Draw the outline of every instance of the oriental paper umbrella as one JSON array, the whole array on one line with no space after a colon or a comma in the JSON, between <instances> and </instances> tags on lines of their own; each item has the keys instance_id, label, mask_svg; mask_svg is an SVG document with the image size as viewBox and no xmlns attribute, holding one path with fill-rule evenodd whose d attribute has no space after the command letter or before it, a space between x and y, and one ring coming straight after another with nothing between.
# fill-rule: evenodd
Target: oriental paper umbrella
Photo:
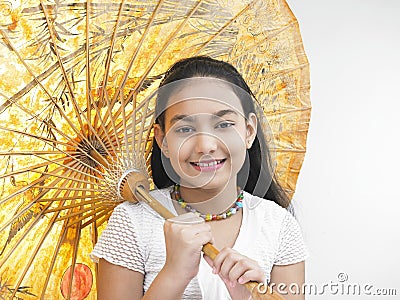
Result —
<instances>
[{"instance_id":1,"label":"oriental paper umbrella","mask_svg":"<svg viewBox=\"0 0 400 300\"><path fill-rule=\"evenodd\" d=\"M310 115L308 62L304 52L297 21L284 0L237 1L233 0L135 1L93 1L65 0L0 1L0 8L0 206L0 298L7 299L96 299L96 265L90 260L89 255L115 206L124 199L149 201L147 189L152 186L149 164L153 136L152 129L154 118L154 93L168 68L179 59L199 55L204 55L229 62L238 69L250 86L271 127L276 161L276 176L290 196L294 193L297 177L302 164Z\"/></svg>"}]
</instances>

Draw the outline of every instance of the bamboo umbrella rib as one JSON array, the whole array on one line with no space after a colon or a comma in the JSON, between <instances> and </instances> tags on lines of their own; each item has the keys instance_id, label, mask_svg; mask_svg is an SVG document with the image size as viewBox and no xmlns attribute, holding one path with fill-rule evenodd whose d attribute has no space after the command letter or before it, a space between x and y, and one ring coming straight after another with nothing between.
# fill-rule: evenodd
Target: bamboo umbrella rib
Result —
<instances>
[{"instance_id":1,"label":"bamboo umbrella rib","mask_svg":"<svg viewBox=\"0 0 400 300\"><path fill-rule=\"evenodd\" d=\"M115 117L110 117L112 113L111 112L109 101L107 94L106 93L107 109L104 119L102 118L98 109L97 105L94 105L96 111L96 115L99 118L102 131L100 135L100 139L102 139L102 137L106 137L108 140L114 152L118 152L117 151L111 138L111 135L114 134L115 140L117 143L117 148L120 149L121 147L120 141L115 128ZM107 124L111 124L112 133L108 133L110 132L110 128ZM108 117L109 122L106 124L105 119L106 121Z\"/></svg>"},{"instance_id":2,"label":"bamboo umbrella rib","mask_svg":"<svg viewBox=\"0 0 400 300\"><path fill-rule=\"evenodd\" d=\"M87 226L91 224L95 224L97 220L107 215L114 209L115 205L114 206L105 208L100 214L94 216L94 217L90 219L83 224L82 224L81 228L85 228ZM95 213L97 214L97 212Z\"/></svg>"},{"instance_id":3,"label":"bamboo umbrella rib","mask_svg":"<svg viewBox=\"0 0 400 300\"><path fill-rule=\"evenodd\" d=\"M136 130L137 124L136 120L137 115L142 115L142 116L144 115L139 112L139 113L133 114L127 118L132 121L130 121L131 133L132 144L129 144L129 139L128 135L129 129L127 126L127 133L124 135L127 137L126 144L127 151L130 152L129 149L130 148L131 148L132 154L133 157L135 154L136 149L135 148L135 142L134 144L136 134ZM139 139L142 135L141 132L138 133ZM140 147L139 142L140 144L139 140L137 144L138 148Z\"/></svg>"},{"instance_id":4,"label":"bamboo umbrella rib","mask_svg":"<svg viewBox=\"0 0 400 300\"><path fill-rule=\"evenodd\" d=\"M48 192L49 188L45 188L45 189L41 186L39 186L42 190L32 201L25 206L25 208L15 215L0 228L0 232L4 230L7 227L13 222L20 217L35 204L37 199L39 199ZM62 179L57 178L51 183L55 184L59 183ZM46 178L46 177L33 181L35 182L39 181L39 180L43 182ZM27 184L28 189L32 188L33 184L29 184L28 186ZM8 200L14 197L9 196L4 199ZM2 203L6 202L5 200L1 200ZM60 189L58 190L62 190L64 189ZM20 192L20 189L19 191L16 192Z\"/></svg>"},{"instance_id":5,"label":"bamboo umbrella rib","mask_svg":"<svg viewBox=\"0 0 400 300\"><path fill-rule=\"evenodd\" d=\"M107 214L102 217L103 218L98 218L95 223L94 221L92 224L98 227L100 227L104 222L108 221L111 214L113 210L111 209L109 210L107 210Z\"/></svg>"},{"instance_id":6,"label":"bamboo umbrella rib","mask_svg":"<svg viewBox=\"0 0 400 300\"><path fill-rule=\"evenodd\" d=\"M78 223L76 229L75 228L76 233L74 236L74 243L72 259L71 267L70 278L68 293L67 300L69 300L71 299L72 289L73 280L77 257L78 251L79 242L81 234L81 227L80 223Z\"/></svg>"},{"instance_id":7,"label":"bamboo umbrella rib","mask_svg":"<svg viewBox=\"0 0 400 300\"><path fill-rule=\"evenodd\" d=\"M144 101L140 103L139 107L127 115L127 118L131 119L131 118L135 120L134 122L136 123L136 117L138 109L143 109L143 105L147 102L149 102L148 99L154 96L154 93L150 94L152 95L147 96L145 100ZM115 130L119 130L116 132L117 136L119 136L124 135L124 134L126 130L126 126L125 128L123 122L119 122L115 127ZM150 117L152 121L154 117L154 109L153 109L144 114L143 115L144 119ZM134 128L133 125L132 128Z\"/></svg>"},{"instance_id":8,"label":"bamboo umbrella rib","mask_svg":"<svg viewBox=\"0 0 400 300\"><path fill-rule=\"evenodd\" d=\"M113 51L114 50L117 31L120 21L123 7L124 5L124 0L122 0L119 5L119 9L117 18L111 39L111 43L109 47L108 54L106 59L104 77L101 91L99 99L101 100L98 100L102 103L104 99L104 92L105 92L109 77L110 68ZM97 124L96 119L94 123L95 124Z\"/></svg>"},{"instance_id":9,"label":"bamboo umbrella rib","mask_svg":"<svg viewBox=\"0 0 400 300\"><path fill-rule=\"evenodd\" d=\"M40 0L40 1L49 31L54 46L54 50L56 54L58 60L59 66L62 72L64 81L69 91L76 114L79 123L81 128L83 129L84 127L81 117L81 113L84 117L82 110L80 110L73 93L72 88L68 80L68 79L65 68L64 69L63 61L59 53L56 43L56 39L54 35L53 27L50 23L48 15L46 10L43 4L42 0ZM78 133L88 144L88 145L92 146L90 142L87 140L86 135L81 135L78 131ZM90 119L85 121L90 127ZM100 155L97 150L93 146L92 149ZM91 131L95 134L97 134L95 130ZM99 139L99 142L102 143L102 139ZM69 121L68 117L64 117ZM105 150L107 150L107 147L104 147ZM88 107L89 111L90 107Z\"/></svg>"},{"instance_id":10,"label":"bamboo umbrella rib","mask_svg":"<svg viewBox=\"0 0 400 300\"><path fill-rule=\"evenodd\" d=\"M107 93L103 93L106 89L106 85L104 83L103 85L101 94L102 99L100 102L104 101L104 96L106 99L106 106L107 110L103 119L101 116L101 114L97 105L93 105L96 111L94 122L94 126L90 124L88 124L92 130L96 135L100 141L102 141L102 137L106 137L108 139L109 143L115 153L116 149L109 133L109 128L105 127L105 123L107 122L103 121L108 118L113 125L116 115L112 116L111 110L113 105L110 104ZM103 134L98 135L96 130L93 129L93 127L98 127L97 123L101 123L100 124ZM119 149L120 148L120 144L118 138L116 140L118 144ZM113 126L114 131L114 135L116 135L116 132ZM106 67L109 69L109 66ZM104 148L107 149L107 147Z\"/></svg>"},{"instance_id":11,"label":"bamboo umbrella rib","mask_svg":"<svg viewBox=\"0 0 400 300\"><path fill-rule=\"evenodd\" d=\"M58 186L54 186L50 187L46 186L47 187L40 186L36 186L34 187L39 187L43 190L49 191L52 190L57 190L68 191L66 190L75 191L88 191L86 190L93 191L98 191L98 189L94 189L76 188L62 188ZM58 178L56 179L62 180L62 178ZM58 180L57 183L59 182Z\"/></svg>"},{"instance_id":12,"label":"bamboo umbrella rib","mask_svg":"<svg viewBox=\"0 0 400 300\"><path fill-rule=\"evenodd\" d=\"M68 152L61 149L59 149L59 152L64 154L67 156L65 157L54 159L48 159L44 157L41 156L37 156L41 158L41 159L56 163L57 165L61 165L57 162L63 159L64 161L67 157L85 166L89 169L101 175L103 175L99 170L91 166L80 160L76 157L72 155ZM51 142L56 142L61 145L67 146L69 147L70 145L64 142L57 141L47 138L37 136L21 131L0 126L0 129L4 129L4 130L16 133L30 137L36 138L43 141L48 144L53 143ZM80 153L88 158L92 159L92 157L85 151L80 152ZM69 165L64 167L69 168ZM93 178L98 178L94 176L93 176ZM1 174L0 177L1 179Z\"/></svg>"},{"instance_id":13,"label":"bamboo umbrella rib","mask_svg":"<svg viewBox=\"0 0 400 300\"><path fill-rule=\"evenodd\" d=\"M103 141L102 137L106 137L110 146L111 146L112 150L113 153L117 152L117 151L111 138L111 134L107 133L104 125L104 121L102 119L100 115L100 113L96 105L94 105L95 107L96 112L95 116L99 116L101 128L105 135L99 135L99 134L92 124L88 124L88 126L91 132L95 135L97 139L101 144L103 148L107 153L108 157L112 156L109 149L106 146ZM97 152L98 155L102 155L93 147L92 148L93 150ZM118 141L118 136L116 136L117 143Z\"/></svg>"},{"instance_id":14,"label":"bamboo umbrella rib","mask_svg":"<svg viewBox=\"0 0 400 300\"><path fill-rule=\"evenodd\" d=\"M132 119L134 119L134 122L132 122L132 148L133 150L135 146L135 142L136 124L136 116L132 116ZM142 114L142 117L140 121L139 120L140 127L140 131L138 132L144 132L145 127L146 123L145 121L147 116L146 114ZM139 134L138 144L137 151L139 151L134 153L143 153L141 147L143 146L142 144L142 140L143 134ZM145 102L146 104L144 109L146 113L147 112L149 107L150 101L147 101ZM134 128L133 126L134 124Z\"/></svg>"},{"instance_id":15,"label":"bamboo umbrella rib","mask_svg":"<svg viewBox=\"0 0 400 300\"><path fill-rule=\"evenodd\" d=\"M7 45L17 56L24 66L34 79L33 78L33 82L40 85L40 86L48 96L49 98L69 124L75 133L84 139L85 137L80 134L79 130L75 127L73 123L69 121L68 117L64 113L64 112L54 100L53 97L47 89L42 85L41 80L42 80L41 75L47 74L44 78L51 74L56 68L57 64L53 65L55 68L50 68L39 76L35 76L29 66L25 62L22 58L19 53L12 44L3 30L0 30ZM26 86L26 89L23 89L19 92L6 101L11 105L17 103L17 99L21 97L31 89L32 82ZM0 111L3 111L4 108L4 104L0 107Z\"/></svg>"},{"instance_id":16,"label":"bamboo umbrella rib","mask_svg":"<svg viewBox=\"0 0 400 300\"><path fill-rule=\"evenodd\" d=\"M90 213L85 215L82 214L82 216L76 220L72 222L69 226L72 226L78 222L80 222L100 212L104 212L108 213L110 211L114 209L115 205L111 206L107 206L103 205L96 208ZM85 223L85 226L92 222L95 222L97 218L95 217ZM62 220L62 217L61 217L56 221L61 220ZM100 216L104 215L102 214L98 215ZM89 211L91 210L86 210Z\"/></svg>"},{"instance_id":17,"label":"bamboo umbrella rib","mask_svg":"<svg viewBox=\"0 0 400 300\"><path fill-rule=\"evenodd\" d=\"M33 222L23 233L19 238L15 244L2 259L0 262L0 269L3 265L11 255L17 249L20 244L35 226L42 217L42 212L40 212L35 218ZM6 243L1 253L1 256L5 250L7 243ZM48 206L50 205L49 203Z\"/></svg>"},{"instance_id":18,"label":"bamboo umbrella rib","mask_svg":"<svg viewBox=\"0 0 400 300\"><path fill-rule=\"evenodd\" d=\"M61 151L57 150L52 151L50 150L42 150L44 151L36 150L38 151L33 150L29 150L29 152L25 151L14 151L14 149L11 153L10 151L4 152L0 151L0 156L27 156L31 155L39 157L41 157L41 155L59 155ZM71 155L75 155L81 153L79 152L69 151L68 153ZM62 158L59 159L62 160L66 158L64 157Z\"/></svg>"},{"instance_id":19,"label":"bamboo umbrella rib","mask_svg":"<svg viewBox=\"0 0 400 300\"><path fill-rule=\"evenodd\" d=\"M151 140L150 139L151 132L150 129L147 135L147 141L150 141L144 145L144 149L145 157L150 157L151 149L151 148L153 141Z\"/></svg>"},{"instance_id":20,"label":"bamboo umbrella rib","mask_svg":"<svg viewBox=\"0 0 400 300\"><path fill-rule=\"evenodd\" d=\"M107 157L112 155L109 150L107 146L104 143L102 139L99 135L97 131L90 122L87 123L88 129L88 131L94 135L97 139L97 142L99 142L106 153ZM97 155L102 156L99 152L87 138L84 134L84 139L87 143L88 146L90 146L92 152L93 150ZM115 153L116 150L111 139L109 135L107 135L107 136L109 143ZM70 138L70 142L75 143L75 147L78 149L82 149L81 148L80 144L76 144L74 140ZM96 110L96 116L101 114L100 113L97 106L95 104L94 106ZM86 151L81 151L84 153L89 157L91 156L86 153ZM101 122L102 126L103 127L104 127L103 122ZM100 160L99 163L103 163Z\"/></svg>"},{"instance_id":21,"label":"bamboo umbrella rib","mask_svg":"<svg viewBox=\"0 0 400 300\"><path fill-rule=\"evenodd\" d=\"M65 238L68 227L64 225L62 229L62 234L60 234L60 237L55 248L55 252L54 250L53 255L46 277L45 282L43 286L42 295L44 295L55 263L57 257L61 246L62 242ZM59 214L59 212L55 213L52 220L53 224L55 224L55 220L56 220ZM67 196L68 196L70 192L67 192ZM74 192L72 197L74 197L75 193ZM60 204L62 205L66 202L62 203Z\"/></svg>"},{"instance_id":22,"label":"bamboo umbrella rib","mask_svg":"<svg viewBox=\"0 0 400 300\"><path fill-rule=\"evenodd\" d=\"M91 201L91 203L87 203L90 201L85 201L84 205L89 205L93 208L95 208L96 203L100 200L98 199L94 200L96 201ZM96 231L93 233L92 231L92 239L93 241L97 241L97 229L94 227L92 227L92 230ZM95 195L94 194L94 192L90 192L90 193L91 194L87 193L84 194L88 196L87 200L88 199L90 199L89 197ZM89 189L94 188L94 187L92 183L88 183L87 186ZM116 203L115 201L113 206L115 207ZM81 225L81 228L83 228L85 227ZM85 176L86 178L86 175Z\"/></svg>"},{"instance_id":23,"label":"bamboo umbrella rib","mask_svg":"<svg viewBox=\"0 0 400 300\"><path fill-rule=\"evenodd\" d=\"M158 13L158 12L164 1L165 0L161 0L157 2L157 4L150 17L143 33L137 45L128 65L123 78L122 79L118 89L112 100L112 104L114 104L119 96L119 94L124 87L128 78L128 76L132 68L133 64L136 59L139 52L143 44L143 43L147 36L152 24L153 24L155 17Z\"/></svg>"},{"instance_id":24,"label":"bamboo umbrella rib","mask_svg":"<svg viewBox=\"0 0 400 300\"><path fill-rule=\"evenodd\" d=\"M46 214L68 209L73 208L80 206L84 206L96 203L99 203L99 201L98 197L93 200L76 202L76 203L68 205L61 205L55 208L49 209L46 210L45 213ZM82 199L87 199L88 196L84 196L86 197ZM74 198L70 200L74 200L79 198ZM78 181L81 183L84 181ZM62 198L65 199L65 197ZM116 203L114 202L113 202L114 204ZM112 202L111 200L110 202Z\"/></svg>"},{"instance_id":25,"label":"bamboo umbrella rib","mask_svg":"<svg viewBox=\"0 0 400 300\"><path fill-rule=\"evenodd\" d=\"M92 208L81 209L81 210L70 213L67 214L61 217L58 217L56 221L57 222L74 217L79 215L82 217L80 217L75 220L70 224L67 226L72 226L76 224L76 223L88 218L89 217L96 214L101 211L105 209L110 208L111 207L103 204L105 203L101 203L98 205L95 206L97 207L93 210ZM87 212L91 212L85 215L83 214ZM111 209L114 207L113 205Z\"/></svg>"},{"instance_id":26,"label":"bamboo umbrella rib","mask_svg":"<svg viewBox=\"0 0 400 300\"><path fill-rule=\"evenodd\" d=\"M94 109L95 108L96 112L94 124L98 124L97 123L99 118L101 127L105 133L107 131L104 127L104 121L102 121L101 115L97 105L93 104ZM109 117L111 121L113 121L114 117L110 117L111 115L111 107L109 104L108 98L106 96L107 100L107 112L105 116L105 118ZM105 135L108 139L110 144L113 149L114 153L116 150L111 139L109 134ZM89 121L89 125L92 130L96 135L102 143L102 139L97 135L97 131L92 129L94 128L93 127ZM90 58L86 57L86 69L89 70L89 59ZM103 83L102 95L102 99L104 99L104 94L105 86ZM88 42L89 44L88 37L86 41L87 44L88 50L89 48ZM93 106L89 104L88 103L88 111L90 110L89 108ZM87 56L89 51L87 51L86 54ZM86 13L88 19L88 12L87 14ZM87 23L87 27L89 26ZM86 35L88 36L88 32ZM107 68L109 69L109 65ZM105 149L107 149L106 146Z\"/></svg>"},{"instance_id":27,"label":"bamboo umbrella rib","mask_svg":"<svg viewBox=\"0 0 400 300\"><path fill-rule=\"evenodd\" d=\"M53 98L52 97L49 91L44 87L39 78L35 76L31 69L26 63L24 59L22 58L17 50L13 45L4 31L0 28L0 31L3 37L3 41L5 42L7 46L18 58L24 66L26 69L34 79L34 80L43 90L48 96L49 98ZM3 110L1 109L0 109L1 112Z\"/></svg>"},{"instance_id":28,"label":"bamboo umbrella rib","mask_svg":"<svg viewBox=\"0 0 400 300\"><path fill-rule=\"evenodd\" d=\"M148 100L155 96L156 92L153 92L148 96L127 115L129 119L131 116L132 115L137 115L135 114L141 110L139 109L143 109L143 107ZM116 128L115 133L118 134L116 130L119 130L123 126L123 122L121 121L120 120L118 124L111 123L117 118L110 118L110 122L107 124L107 128L108 128L112 125ZM122 110L119 108L115 115L116 116L120 115ZM155 111L153 109L151 113L150 111L149 114L150 114Z\"/></svg>"},{"instance_id":29,"label":"bamboo umbrella rib","mask_svg":"<svg viewBox=\"0 0 400 300\"><path fill-rule=\"evenodd\" d=\"M25 186L11 194L10 194L6 197L5 198L0 200L0 206L8 201L34 187L38 187L42 188L43 187L39 185L42 183L48 178L48 176L44 176L37 179ZM60 168L53 170L56 172L58 172Z\"/></svg>"},{"instance_id":30,"label":"bamboo umbrella rib","mask_svg":"<svg viewBox=\"0 0 400 300\"><path fill-rule=\"evenodd\" d=\"M61 135L67 140L75 147L79 150L83 150L80 144L78 143L68 135L66 134L61 130L51 124L40 119L39 120L39 121L54 130ZM86 124L89 128L89 131L94 134L98 141L106 152L109 157L111 154L101 138L90 122ZM85 135L81 135L87 143L92 149L92 150L96 152L100 155L98 151L86 137ZM30 111L18 105L25 112L33 117L37 118L37 116L33 115ZM111 140L109 138L110 145L111 145L113 149L115 149ZM97 111L100 115L100 113L97 108Z\"/></svg>"},{"instance_id":31,"label":"bamboo umbrella rib","mask_svg":"<svg viewBox=\"0 0 400 300\"><path fill-rule=\"evenodd\" d=\"M54 64L42 73L35 77L36 78L29 83L18 92L14 94L11 98L11 100L15 101L19 99L34 87L38 82L42 81L50 75L59 67L59 63L55 62ZM74 59L76 59L80 56L85 54L86 49L85 48L85 44L73 52L63 57L61 62L66 63ZM103 44L108 40L107 36L102 39L97 41L97 42L92 44L92 48ZM123 32L118 34L118 37L124 36L127 33ZM0 112L3 111L6 104L3 104L0 108ZM59 108L57 104L54 101L53 97L50 97L50 100ZM79 135L79 130L76 129L76 127L71 127L74 128L75 133ZM109 49L105 46L103 50ZM8 99L5 103L9 103Z\"/></svg>"},{"instance_id":32,"label":"bamboo umbrella rib","mask_svg":"<svg viewBox=\"0 0 400 300\"><path fill-rule=\"evenodd\" d=\"M53 226L53 222L50 222L47 227L44 234L42 234L36 245L35 249L34 247L33 253L27 263L25 268L22 272L18 281L17 282L13 292L11 296L9 297L12 299L14 298L16 293L22 282L28 271L31 266L32 263L39 251L45 239L48 235Z\"/></svg>"},{"instance_id":33,"label":"bamboo umbrella rib","mask_svg":"<svg viewBox=\"0 0 400 300\"><path fill-rule=\"evenodd\" d=\"M65 176L57 174L53 174L48 172L35 171L38 173L42 175L48 175L48 177L58 178L62 179L76 182L89 183L88 181L82 181L72 176ZM100 182L102 181L97 179L99 178L93 177L91 178L96 178L100 183L97 184L98 189L99 188L106 187L106 185L104 185ZM84 171L78 172L73 169L68 169L71 170L76 174L84 174ZM45 188L44 186L43 188Z\"/></svg>"},{"instance_id":34,"label":"bamboo umbrella rib","mask_svg":"<svg viewBox=\"0 0 400 300\"><path fill-rule=\"evenodd\" d=\"M39 240L26 266L26 267L22 273L14 289L14 294L10 297L14 297L16 292L20 286L30 267L33 261L37 255L44 241L50 232L55 223L55 216L53 216L53 217L49 223L44 233Z\"/></svg>"},{"instance_id":35,"label":"bamboo umbrella rib","mask_svg":"<svg viewBox=\"0 0 400 300\"><path fill-rule=\"evenodd\" d=\"M78 224L77 228L74 230L76 230L76 234L74 234L74 243L72 259L70 277L71 275L70 281L70 285L68 291L68 295L67 299L70 299L71 294L72 290L72 284L73 280L74 272L76 261L77 253L81 231L80 224ZM78 183L78 184L84 188L83 184L82 183ZM83 173L82 175L78 176L81 178L84 177ZM67 220L66 223L68 224L70 220ZM76 194L76 192L73 193ZM69 225L65 226L68 227L68 226Z\"/></svg>"},{"instance_id":36,"label":"bamboo umbrella rib","mask_svg":"<svg viewBox=\"0 0 400 300\"><path fill-rule=\"evenodd\" d=\"M150 148L146 149L146 143L143 143L143 148L142 148L140 153L145 153L146 157L150 154L149 151L150 153ZM145 141L149 141L150 139L151 130L147 130L147 133ZM155 117L153 112L152 114L152 118L151 116L150 124L154 124L154 119Z\"/></svg>"},{"instance_id":37,"label":"bamboo umbrella rib","mask_svg":"<svg viewBox=\"0 0 400 300\"><path fill-rule=\"evenodd\" d=\"M109 120L109 121L106 126L107 129L105 131L109 132L112 128L115 135L115 136L119 136L117 132L117 130L123 126L123 122L121 120L116 126L115 121L122 113L123 108L124 110L124 106L121 105L118 109L117 112L114 113L113 117L108 117L111 115L111 111L109 109L106 113ZM134 102L134 108L126 117L130 118L132 114L136 114L139 110L140 109L142 109L144 104L150 99L154 96L155 92L153 92L142 101L138 106L136 102ZM118 147L121 148L121 145L119 139L117 139ZM119 91L116 92L119 93ZM129 96L128 99L130 99Z\"/></svg>"},{"instance_id":38,"label":"bamboo umbrella rib","mask_svg":"<svg viewBox=\"0 0 400 300\"><path fill-rule=\"evenodd\" d=\"M52 145L57 144L62 145L68 147L72 146L71 145L65 142L44 137L32 134L26 132L11 128L7 127L4 127L0 125L0 130L2 130L18 134L28 137L38 140L42 141L47 142L48 145Z\"/></svg>"},{"instance_id":39,"label":"bamboo umbrella rib","mask_svg":"<svg viewBox=\"0 0 400 300\"><path fill-rule=\"evenodd\" d=\"M18 175L31 171L36 173L40 173L41 172L35 169L37 169L42 168L48 166L54 162L63 160L66 158L57 158L59 159L55 159L55 160L33 166L21 169L14 171L12 171L8 173L0 174L0 179L7 178L13 176Z\"/></svg>"},{"instance_id":40,"label":"bamboo umbrella rib","mask_svg":"<svg viewBox=\"0 0 400 300\"><path fill-rule=\"evenodd\" d=\"M93 245L97 244L98 238L98 229L96 225L96 222L93 222L91 228L90 227L91 231L90 229L92 239L92 243ZM88 196L87 194L87 198L90 199L97 196L93 193L95 192L90 192L90 193ZM95 274L98 274L98 264L95 264ZM89 184L88 188L93 188L95 187L91 184ZM82 228L84 228L83 225Z\"/></svg>"},{"instance_id":41,"label":"bamboo umbrella rib","mask_svg":"<svg viewBox=\"0 0 400 300\"><path fill-rule=\"evenodd\" d=\"M44 297L50 278L52 274L52 270L54 269L54 266L60 250L62 243L63 240L65 239L67 231L67 227L65 226L63 226L62 231L60 235L54 250L53 253L52 259L51 260L50 265L48 269L45 281L43 285L43 287L41 295L42 295L41 299L44 299ZM58 215L54 215L53 218L56 218L57 216Z\"/></svg>"},{"instance_id":42,"label":"bamboo umbrella rib","mask_svg":"<svg viewBox=\"0 0 400 300\"><path fill-rule=\"evenodd\" d=\"M85 163L80 161L74 157L72 157L71 165L61 164L60 161L65 161L66 157L61 157L53 159L49 159L41 156L36 156L48 162L39 164L23 169L21 169L0 175L0 179L6 178L12 176L21 174L25 172L33 172L41 174L48 174L57 177L62 177L53 171L50 173L42 171L36 169L48 166L54 164L76 172L77 173L87 173L74 167L83 166L99 174L99 176L103 176L105 174L97 169L90 166ZM98 180L99 177L92 175L90 175L93 180ZM64 177L67 179L74 180L73 177L68 178ZM58 168L57 171L61 171L63 170Z\"/></svg>"},{"instance_id":43,"label":"bamboo umbrella rib","mask_svg":"<svg viewBox=\"0 0 400 300\"><path fill-rule=\"evenodd\" d=\"M72 286L74 274L75 267L77 256L78 248L81 232L80 224L77 224L77 226L75 230L76 233L74 235L73 250L71 266L70 278L69 285L68 293L67 298L69 300L71 296L72 290ZM68 224L71 220L70 219L66 221L66 227L69 227ZM80 177L84 176L85 175L81 175Z\"/></svg>"},{"instance_id":44,"label":"bamboo umbrella rib","mask_svg":"<svg viewBox=\"0 0 400 300\"><path fill-rule=\"evenodd\" d=\"M77 173L81 173L84 174L87 172L80 170L80 167L85 167L89 172L89 170L101 176L105 175L104 173L97 169L85 163L74 157L71 158L73 158L70 165L62 164L58 163L59 160L55 161L56 160L51 160L44 157L40 157L41 159L46 160L57 165L73 171ZM99 178L100 177L90 174L90 177L94 180L98 180ZM69 178L67 179L73 180L73 178ZM65 157L63 157L64 162L65 161ZM55 174L51 174L55 176L57 175Z\"/></svg>"},{"instance_id":45,"label":"bamboo umbrella rib","mask_svg":"<svg viewBox=\"0 0 400 300\"><path fill-rule=\"evenodd\" d=\"M127 128L126 123L126 116L124 108L122 111L122 118L123 128ZM125 157L129 160L131 160L130 152L129 151L128 147L126 147L125 153ZM128 145L128 139L127 135L123 135L123 138L125 142L125 145ZM125 101L124 96L121 100L122 106L123 107L125 107Z\"/></svg>"},{"instance_id":46,"label":"bamboo umbrella rib","mask_svg":"<svg viewBox=\"0 0 400 300\"><path fill-rule=\"evenodd\" d=\"M48 14L46 9L43 3L43 0L39 0L42 7L43 13L45 17L50 36L52 40L54 52L56 54L60 69L61 69L63 77L63 79L69 91L70 95L76 114L79 123L81 128L84 128L83 123L81 117L82 112L79 108L77 103L70 83L64 66L57 46L57 42L54 31L54 27L52 23L50 22Z\"/></svg>"},{"instance_id":47,"label":"bamboo umbrella rib","mask_svg":"<svg viewBox=\"0 0 400 300\"><path fill-rule=\"evenodd\" d=\"M40 212L35 218L32 224L25 230L23 234L18 240L14 246L9 250L7 255L3 257L1 262L0 263L0 269L5 262L6 262L9 257L24 239L28 233L32 230L39 220L43 217L43 213L47 208L51 206L52 203L47 203ZM60 204L63 205L66 201L68 199L60 199L59 197L59 200L64 201ZM61 191L57 191L55 195L56 196L58 197L60 195ZM68 185L68 182L63 183ZM3 252L6 246L5 244Z\"/></svg>"},{"instance_id":48,"label":"bamboo umbrella rib","mask_svg":"<svg viewBox=\"0 0 400 300\"><path fill-rule=\"evenodd\" d=\"M128 99L132 97L133 93L137 93L136 92L142 85L145 79L163 53L165 52L168 47L174 40L176 36L189 21L193 15L201 5L204 2L201 0L199 0L192 10L190 12L186 17L169 36L166 42L157 53L156 57L153 60L148 66L144 72L141 76L139 80L135 85L131 93L129 94Z\"/></svg>"},{"instance_id":49,"label":"bamboo umbrella rib","mask_svg":"<svg viewBox=\"0 0 400 300\"><path fill-rule=\"evenodd\" d=\"M64 200L77 200L88 199L97 198L99 197L98 194L92 194L90 195L77 195L73 197L68 197L64 196L61 198L56 197L48 198L41 198L40 200L41 204L43 202L55 202ZM92 193L94 189L95 188L92 188Z\"/></svg>"},{"instance_id":50,"label":"bamboo umbrella rib","mask_svg":"<svg viewBox=\"0 0 400 300\"><path fill-rule=\"evenodd\" d=\"M90 37L89 28L90 4L90 0L86 0L86 15L85 19L86 25L85 31L86 37L85 43L86 47L85 58L86 83L86 91L87 113L87 119L91 124L91 109L90 109L92 105L91 88L91 82L90 61L90 45L89 41Z\"/></svg>"},{"instance_id":51,"label":"bamboo umbrella rib","mask_svg":"<svg viewBox=\"0 0 400 300\"><path fill-rule=\"evenodd\" d=\"M50 67L38 76L34 76L34 79L30 82L23 88L12 96L11 98L6 101L6 103L16 103L21 97L27 93L37 85L39 80L39 82L44 80L45 79L50 75L57 69L58 63L55 63ZM71 60L75 58L77 54L78 56L80 51L81 53L83 49L76 51L65 57L65 61ZM65 116L62 111L59 107L57 103L56 103L51 95L49 95L49 98L52 102L60 111L63 115L64 118ZM79 135L79 131L75 126L71 126L75 133ZM1 113L4 109L5 104L3 104L0 108ZM69 125L71 125L70 122Z\"/></svg>"},{"instance_id":52,"label":"bamboo umbrella rib","mask_svg":"<svg viewBox=\"0 0 400 300\"><path fill-rule=\"evenodd\" d=\"M69 285L67 300L70 300L72 291L72 285L73 281L74 273L77 257L79 242L81 234L81 222L80 222L76 224L76 230L75 228L76 234L74 234L74 239L73 252L71 266L70 278ZM70 227L69 224L71 220L72 219L70 219L66 221L67 223L67 227Z\"/></svg>"}]
</instances>

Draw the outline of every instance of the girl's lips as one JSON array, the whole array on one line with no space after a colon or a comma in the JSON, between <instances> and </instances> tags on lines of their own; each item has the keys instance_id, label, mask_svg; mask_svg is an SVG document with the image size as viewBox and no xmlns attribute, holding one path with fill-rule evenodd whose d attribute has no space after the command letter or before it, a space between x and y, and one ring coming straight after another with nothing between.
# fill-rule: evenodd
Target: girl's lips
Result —
<instances>
[{"instance_id":1,"label":"girl's lips","mask_svg":"<svg viewBox=\"0 0 400 300\"><path fill-rule=\"evenodd\" d=\"M213 171L217 170L222 167L226 160L227 159L222 159L220 160L213 160L198 162L190 162L190 163L197 171L201 171L206 172Z\"/></svg>"}]
</instances>

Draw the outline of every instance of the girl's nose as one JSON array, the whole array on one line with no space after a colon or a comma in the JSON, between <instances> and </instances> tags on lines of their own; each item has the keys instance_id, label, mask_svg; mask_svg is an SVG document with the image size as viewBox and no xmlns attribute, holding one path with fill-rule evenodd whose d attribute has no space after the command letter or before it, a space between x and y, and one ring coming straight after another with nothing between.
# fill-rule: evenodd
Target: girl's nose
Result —
<instances>
[{"instance_id":1,"label":"girl's nose","mask_svg":"<svg viewBox=\"0 0 400 300\"><path fill-rule=\"evenodd\" d=\"M217 137L211 135L207 133L200 133L195 136L195 150L197 153L201 153L205 154L212 153L216 151L218 142Z\"/></svg>"}]
</instances>

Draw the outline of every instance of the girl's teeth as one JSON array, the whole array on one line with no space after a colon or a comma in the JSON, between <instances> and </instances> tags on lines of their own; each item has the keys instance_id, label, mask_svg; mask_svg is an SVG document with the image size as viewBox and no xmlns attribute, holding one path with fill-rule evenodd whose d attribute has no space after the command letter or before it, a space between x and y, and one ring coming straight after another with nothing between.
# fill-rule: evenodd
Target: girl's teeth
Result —
<instances>
[{"instance_id":1,"label":"girl's teeth","mask_svg":"<svg viewBox=\"0 0 400 300\"><path fill-rule=\"evenodd\" d=\"M220 161L212 161L214 162L206 163L198 163L197 165L201 167L207 167L214 166L220 163Z\"/></svg>"}]
</instances>

